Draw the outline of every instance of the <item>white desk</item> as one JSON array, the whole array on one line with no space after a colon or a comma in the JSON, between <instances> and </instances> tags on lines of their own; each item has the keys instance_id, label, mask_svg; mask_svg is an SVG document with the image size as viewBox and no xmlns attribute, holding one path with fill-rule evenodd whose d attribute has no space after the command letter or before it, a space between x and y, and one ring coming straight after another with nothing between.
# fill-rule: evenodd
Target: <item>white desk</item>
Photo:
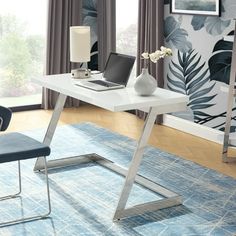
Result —
<instances>
[{"instance_id":1,"label":"white desk","mask_svg":"<svg viewBox=\"0 0 236 236\"><path fill-rule=\"evenodd\" d=\"M178 205L182 203L182 197L155 183L137 174L138 169L142 159L145 147L146 146L156 118L156 115L161 114L185 110L188 102L188 97L184 95L167 90L158 88L152 96L146 97L137 96L133 88L129 88L113 90L102 92L98 92L80 87L74 85L69 74L56 75L46 76L35 80L36 83L42 86L53 90L59 92L59 96L46 133L44 139L45 144L50 145L52 139L61 113L63 109L67 95L94 105L114 112L119 111L123 111L137 109L147 111L148 113L144 126L131 162L128 170L95 154L91 154L87 155L82 158L72 157L48 161L48 167L52 168L75 164L84 163L94 161L122 175L126 176L125 182L115 212L113 220L115 220L130 216ZM163 196L164 199L134 206L130 208L125 208L130 193L134 182L135 182ZM39 157L36 162L34 170L43 170L44 168L43 158Z\"/></svg>"}]
</instances>

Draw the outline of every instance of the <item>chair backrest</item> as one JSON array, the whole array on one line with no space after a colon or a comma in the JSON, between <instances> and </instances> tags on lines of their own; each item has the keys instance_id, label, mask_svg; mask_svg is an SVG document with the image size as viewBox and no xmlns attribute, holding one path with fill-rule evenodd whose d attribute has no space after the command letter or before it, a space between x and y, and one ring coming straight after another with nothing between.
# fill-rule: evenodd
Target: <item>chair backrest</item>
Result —
<instances>
[{"instance_id":1,"label":"chair backrest","mask_svg":"<svg viewBox=\"0 0 236 236\"><path fill-rule=\"evenodd\" d=\"M0 131L4 131L8 128L12 115L12 111L8 108L1 106L0 107Z\"/></svg>"}]
</instances>

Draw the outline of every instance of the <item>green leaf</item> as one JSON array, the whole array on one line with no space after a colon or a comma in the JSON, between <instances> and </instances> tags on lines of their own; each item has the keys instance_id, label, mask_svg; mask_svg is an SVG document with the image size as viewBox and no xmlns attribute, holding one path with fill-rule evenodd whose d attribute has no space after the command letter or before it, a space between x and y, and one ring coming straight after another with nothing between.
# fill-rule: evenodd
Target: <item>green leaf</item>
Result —
<instances>
[{"instance_id":1,"label":"green leaf","mask_svg":"<svg viewBox=\"0 0 236 236\"><path fill-rule=\"evenodd\" d=\"M201 121L201 118L196 115L194 115L194 121L195 123L199 123L197 122ZM194 112L192 113L194 114Z\"/></svg>"},{"instance_id":2,"label":"green leaf","mask_svg":"<svg viewBox=\"0 0 236 236\"><path fill-rule=\"evenodd\" d=\"M221 35L226 28L230 25L231 21L230 19L224 20L222 19L224 18L216 17L207 17L205 23L205 28L208 33L215 36L217 35Z\"/></svg>"},{"instance_id":3,"label":"green leaf","mask_svg":"<svg viewBox=\"0 0 236 236\"><path fill-rule=\"evenodd\" d=\"M210 115L204 112L198 111L193 111L194 115L199 116L205 117L209 117Z\"/></svg>"},{"instance_id":4,"label":"green leaf","mask_svg":"<svg viewBox=\"0 0 236 236\"><path fill-rule=\"evenodd\" d=\"M192 25L194 30L196 31L201 30L204 26L207 16L195 15L192 17L191 25Z\"/></svg>"},{"instance_id":5,"label":"green leaf","mask_svg":"<svg viewBox=\"0 0 236 236\"><path fill-rule=\"evenodd\" d=\"M186 60L188 61L194 51L194 49L193 49L189 51L188 52L188 56L187 54Z\"/></svg>"},{"instance_id":6,"label":"green leaf","mask_svg":"<svg viewBox=\"0 0 236 236\"><path fill-rule=\"evenodd\" d=\"M185 89L185 84L181 81L182 82L174 80L172 80L167 74L167 79L170 84L176 86L176 87L184 90L185 91L186 87Z\"/></svg>"},{"instance_id":7,"label":"green leaf","mask_svg":"<svg viewBox=\"0 0 236 236\"><path fill-rule=\"evenodd\" d=\"M215 93L215 95L202 97L203 98L198 98L194 100L193 100L188 104L190 105L194 105L204 103L206 103L212 100L216 95Z\"/></svg>"},{"instance_id":8,"label":"green leaf","mask_svg":"<svg viewBox=\"0 0 236 236\"><path fill-rule=\"evenodd\" d=\"M229 84L230 73L231 63L232 52L224 51L225 52L220 52L215 54L210 58L208 62L210 73L210 80L214 80L226 83L227 84Z\"/></svg>"},{"instance_id":9,"label":"green leaf","mask_svg":"<svg viewBox=\"0 0 236 236\"><path fill-rule=\"evenodd\" d=\"M189 75L188 74L192 72L190 71L193 71L196 67L200 61L201 57L199 57L195 63L186 70L185 75ZM195 53L195 55L196 55L196 54ZM192 59L192 58L191 57L191 59ZM189 64L190 64L190 63L189 62Z\"/></svg>"},{"instance_id":10,"label":"green leaf","mask_svg":"<svg viewBox=\"0 0 236 236\"><path fill-rule=\"evenodd\" d=\"M202 90L196 92L190 96L190 100L192 100L196 98L200 97L207 94L212 90L215 85L215 82L213 85L209 87Z\"/></svg>"},{"instance_id":11,"label":"green leaf","mask_svg":"<svg viewBox=\"0 0 236 236\"><path fill-rule=\"evenodd\" d=\"M195 105L191 106L191 108L192 110L205 109L215 105L216 104L197 104L199 105Z\"/></svg>"},{"instance_id":12,"label":"green leaf","mask_svg":"<svg viewBox=\"0 0 236 236\"><path fill-rule=\"evenodd\" d=\"M181 67L184 68L184 64L181 57L180 52L178 49L178 60Z\"/></svg>"},{"instance_id":13,"label":"green leaf","mask_svg":"<svg viewBox=\"0 0 236 236\"><path fill-rule=\"evenodd\" d=\"M171 65L169 65L169 68L171 72L175 77L179 79L185 83L185 78L179 73L172 69Z\"/></svg>"},{"instance_id":14,"label":"green leaf","mask_svg":"<svg viewBox=\"0 0 236 236\"><path fill-rule=\"evenodd\" d=\"M192 88L197 84L202 81L202 78L203 80L208 70L207 68L202 74L202 75L198 77L198 78L194 80L189 84L187 86L187 90L191 89ZM209 80L209 77L207 77L207 80ZM204 81L206 81L205 79Z\"/></svg>"},{"instance_id":15,"label":"green leaf","mask_svg":"<svg viewBox=\"0 0 236 236\"><path fill-rule=\"evenodd\" d=\"M186 83L189 83L201 70L204 66L205 65L205 61L201 66L189 74L186 78Z\"/></svg>"},{"instance_id":16,"label":"green leaf","mask_svg":"<svg viewBox=\"0 0 236 236\"><path fill-rule=\"evenodd\" d=\"M209 77L206 78L199 83L189 89L188 94L192 94L193 93L202 87L205 83L209 81Z\"/></svg>"},{"instance_id":17,"label":"green leaf","mask_svg":"<svg viewBox=\"0 0 236 236\"><path fill-rule=\"evenodd\" d=\"M83 9L85 10L92 11L96 12L97 10L96 2L89 0L91 1L86 0L88 1L83 1Z\"/></svg>"},{"instance_id":18,"label":"green leaf","mask_svg":"<svg viewBox=\"0 0 236 236\"><path fill-rule=\"evenodd\" d=\"M184 65L186 66L186 53L182 53L184 54L182 56Z\"/></svg>"},{"instance_id":19,"label":"green leaf","mask_svg":"<svg viewBox=\"0 0 236 236\"><path fill-rule=\"evenodd\" d=\"M197 54L197 53L193 55L188 61L188 66L187 64L186 69L188 68L188 67L192 62L195 58ZM201 57L200 56L200 58L201 58ZM187 74L187 73L186 72L186 74Z\"/></svg>"},{"instance_id":20,"label":"green leaf","mask_svg":"<svg viewBox=\"0 0 236 236\"><path fill-rule=\"evenodd\" d=\"M223 40L219 40L215 45L213 49L213 52L219 51L226 50L232 51L233 45L233 43L228 41Z\"/></svg>"},{"instance_id":21,"label":"green leaf","mask_svg":"<svg viewBox=\"0 0 236 236\"><path fill-rule=\"evenodd\" d=\"M187 39L188 34L186 30L182 28L180 28L181 22L177 21L173 16L167 16L164 22L164 35L166 42L171 44L180 51L183 52L188 52L191 48L192 50L192 44Z\"/></svg>"},{"instance_id":22,"label":"green leaf","mask_svg":"<svg viewBox=\"0 0 236 236\"><path fill-rule=\"evenodd\" d=\"M175 68L178 69L183 75L183 71L182 67L181 67L177 64L172 61L174 60L171 60L172 63Z\"/></svg>"}]
</instances>

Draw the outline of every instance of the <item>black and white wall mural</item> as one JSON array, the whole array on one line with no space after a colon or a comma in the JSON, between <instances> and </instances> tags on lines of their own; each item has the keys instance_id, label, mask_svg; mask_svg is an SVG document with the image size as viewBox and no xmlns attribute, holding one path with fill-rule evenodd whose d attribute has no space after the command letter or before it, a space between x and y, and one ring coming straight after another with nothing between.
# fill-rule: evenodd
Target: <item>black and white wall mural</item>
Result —
<instances>
[{"instance_id":1,"label":"black and white wall mural","mask_svg":"<svg viewBox=\"0 0 236 236\"><path fill-rule=\"evenodd\" d=\"M97 0L83 0L83 4L82 21L84 26L90 26L91 34L91 60L88 64L88 67L92 70L97 70L98 68L98 52L97 33Z\"/></svg>"},{"instance_id":2,"label":"black and white wall mural","mask_svg":"<svg viewBox=\"0 0 236 236\"><path fill-rule=\"evenodd\" d=\"M202 125L224 131L227 101L227 86L228 88L232 51L232 42L224 41L224 36L234 34L234 23L233 16L236 17L236 0L221 0L221 17L196 15L178 15L169 13L169 1L165 0L165 40L166 46L171 47L173 51L173 57L165 61L165 85L168 89L188 95L189 99L188 108L187 112L173 114L175 115ZM236 130L236 106L233 113L232 131Z\"/></svg>"}]
</instances>

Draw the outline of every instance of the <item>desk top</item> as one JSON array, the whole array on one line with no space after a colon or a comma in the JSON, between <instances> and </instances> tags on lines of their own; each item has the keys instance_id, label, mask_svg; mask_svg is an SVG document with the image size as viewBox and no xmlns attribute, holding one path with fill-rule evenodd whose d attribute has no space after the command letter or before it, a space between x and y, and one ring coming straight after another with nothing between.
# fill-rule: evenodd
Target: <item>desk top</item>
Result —
<instances>
[{"instance_id":1,"label":"desk top","mask_svg":"<svg viewBox=\"0 0 236 236\"><path fill-rule=\"evenodd\" d=\"M189 98L185 95L168 90L159 88L157 88L153 95L149 96L138 96L135 92L133 87L128 87L121 89L99 92L95 91L74 85L70 74L59 74L57 75L53 75L45 76L40 78L34 79L34 82L44 87L58 92L78 99L83 101L106 109L112 111L122 111L136 109L140 109L152 107L156 107L166 105L171 105L181 103L187 103ZM97 79L100 78L100 75L93 75L93 77Z\"/></svg>"}]
</instances>

